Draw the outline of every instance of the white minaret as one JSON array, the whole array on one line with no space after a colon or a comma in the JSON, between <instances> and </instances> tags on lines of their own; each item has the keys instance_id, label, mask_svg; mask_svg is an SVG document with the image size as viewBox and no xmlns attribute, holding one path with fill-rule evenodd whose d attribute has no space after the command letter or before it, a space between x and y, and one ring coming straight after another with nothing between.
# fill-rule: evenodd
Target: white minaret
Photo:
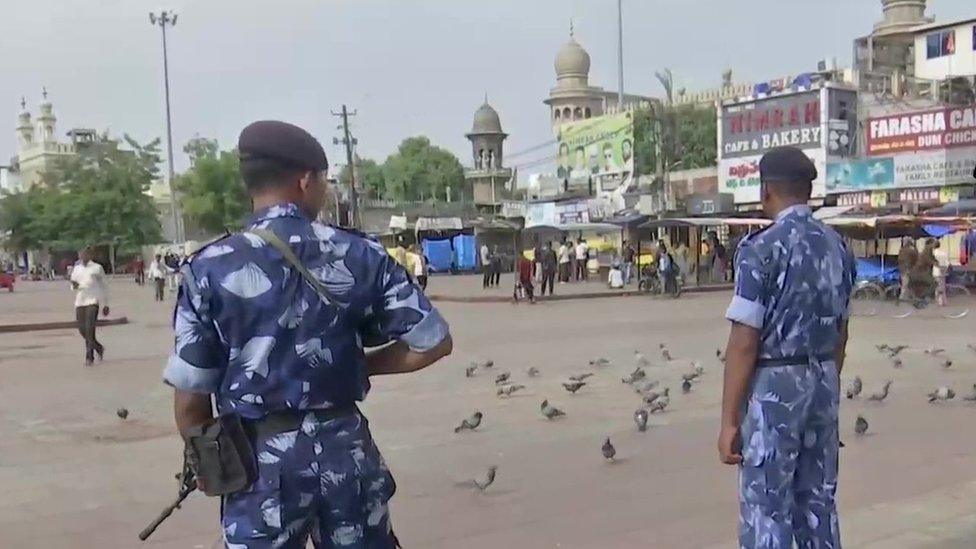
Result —
<instances>
[{"instance_id":1,"label":"white minaret","mask_svg":"<svg viewBox=\"0 0 976 549\"><path fill-rule=\"evenodd\" d=\"M43 142L56 142L55 133L56 118L53 113L53 107L51 103L48 99L48 94L46 88L42 88L42 101L39 106L40 114L37 119L37 126L40 140Z\"/></svg>"},{"instance_id":2,"label":"white minaret","mask_svg":"<svg viewBox=\"0 0 976 549\"><path fill-rule=\"evenodd\" d=\"M26 101L22 96L21 101L21 111L18 116L18 124L16 130L18 138L18 149L20 153L34 144L34 128L31 119L31 115L26 106Z\"/></svg>"}]
</instances>

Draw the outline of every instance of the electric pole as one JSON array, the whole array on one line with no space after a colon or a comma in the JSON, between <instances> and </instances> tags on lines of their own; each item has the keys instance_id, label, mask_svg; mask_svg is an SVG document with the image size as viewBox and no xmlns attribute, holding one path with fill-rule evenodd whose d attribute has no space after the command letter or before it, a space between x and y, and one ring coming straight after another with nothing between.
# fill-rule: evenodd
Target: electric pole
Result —
<instances>
[{"instance_id":1,"label":"electric pole","mask_svg":"<svg viewBox=\"0 0 976 549\"><path fill-rule=\"evenodd\" d=\"M168 162L168 185L171 197L171 205L174 227L174 236L178 244L184 242L183 226L178 197L174 185L175 176L172 137L171 116L170 97L168 71L168 57L166 33L167 27L175 26L177 19L177 14L171 11L162 10L158 15L150 11L149 18L151 25L161 28L164 69L164 81Z\"/></svg>"},{"instance_id":2,"label":"electric pole","mask_svg":"<svg viewBox=\"0 0 976 549\"><path fill-rule=\"evenodd\" d=\"M343 123L337 128L343 130L343 138L334 138L333 143L337 145L341 143L345 146L347 162L350 178L350 225L354 228L359 228L359 213L358 196L356 188L356 177L354 161L354 147L358 142L350 133L348 117L357 115L356 111L349 112L346 105L343 103L341 112L332 112L333 116L341 117Z\"/></svg>"},{"instance_id":3,"label":"electric pole","mask_svg":"<svg viewBox=\"0 0 976 549\"><path fill-rule=\"evenodd\" d=\"M618 108L621 112L624 107L624 79L623 56L623 29L622 6L622 0L618 0Z\"/></svg>"}]
</instances>

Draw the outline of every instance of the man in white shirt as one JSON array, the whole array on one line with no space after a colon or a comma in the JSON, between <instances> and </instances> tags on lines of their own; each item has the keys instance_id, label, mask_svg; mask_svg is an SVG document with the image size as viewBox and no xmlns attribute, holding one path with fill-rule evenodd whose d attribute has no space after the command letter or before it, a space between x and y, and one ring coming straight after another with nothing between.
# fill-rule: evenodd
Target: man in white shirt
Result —
<instances>
[{"instance_id":1,"label":"man in white shirt","mask_svg":"<svg viewBox=\"0 0 976 549\"><path fill-rule=\"evenodd\" d=\"M108 304L108 295L104 271L101 265L91 260L89 247L79 251L79 259L72 269L70 277L71 284L76 293L75 300L76 318L79 331L85 340L86 349L85 366L92 366L96 352L101 361L104 357L104 347L96 338L96 325L100 305L104 315L108 315L110 311Z\"/></svg>"},{"instance_id":2,"label":"man in white shirt","mask_svg":"<svg viewBox=\"0 0 976 549\"><path fill-rule=\"evenodd\" d=\"M576 280L581 280L586 281L588 277L587 264L589 247L585 240L581 238L575 249L576 261Z\"/></svg>"},{"instance_id":3,"label":"man in white shirt","mask_svg":"<svg viewBox=\"0 0 976 549\"><path fill-rule=\"evenodd\" d=\"M147 276L152 281L154 288L156 301L164 301L165 297L165 284L168 270L162 258L162 254L156 254L154 259L149 266Z\"/></svg>"},{"instance_id":4,"label":"man in white shirt","mask_svg":"<svg viewBox=\"0 0 976 549\"><path fill-rule=\"evenodd\" d=\"M493 272L491 266L491 259L488 247L486 243L483 243L480 249L480 256L483 273L483 288L487 288L490 287L493 281Z\"/></svg>"},{"instance_id":5,"label":"man in white shirt","mask_svg":"<svg viewBox=\"0 0 976 549\"><path fill-rule=\"evenodd\" d=\"M561 284L569 281L570 275L570 247L572 246L572 242L563 241L559 248L557 253L558 259L558 272L559 280Z\"/></svg>"}]
</instances>

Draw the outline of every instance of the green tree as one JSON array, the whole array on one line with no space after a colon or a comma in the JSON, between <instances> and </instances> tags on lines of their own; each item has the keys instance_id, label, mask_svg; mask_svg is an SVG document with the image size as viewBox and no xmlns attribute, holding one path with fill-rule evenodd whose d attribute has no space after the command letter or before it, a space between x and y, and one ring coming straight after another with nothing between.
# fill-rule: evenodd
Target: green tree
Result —
<instances>
[{"instance_id":1,"label":"green tree","mask_svg":"<svg viewBox=\"0 0 976 549\"><path fill-rule=\"evenodd\" d=\"M35 223L39 239L50 247L60 249L75 248L88 244L109 246L112 260L116 248L131 250L161 240L161 230L155 205L147 192L153 180L158 177L159 151L159 139L142 145L126 135L123 139L130 150L119 149L118 143L107 141L96 143L77 155L60 160L44 177L50 188L39 194L41 198L34 209L36 214Z\"/></svg>"},{"instance_id":2,"label":"green tree","mask_svg":"<svg viewBox=\"0 0 976 549\"><path fill-rule=\"evenodd\" d=\"M0 200L0 233L4 247L18 254L44 247L42 226L43 216L41 210L42 202L49 198L45 195L50 193L44 188L36 186L25 192L17 193L4 193Z\"/></svg>"},{"instance_id":3,"label":"green tree","mask_svg":"<svg viewBox=\"0 0 976 549\"><path fill-rule=\"evenodd\" d=\"M378 163L371 159L359 159L357 169L357 188L365 197L372 198L383 198L386 191L386 182L383 169ZM339 180L344 185L348 186L350 182L350 170L348 165L344 165L340 173Z\"/></svg>"},{"instance_id":4,"label":"green tree","mask_svg":"<svg viewBox=\"0 0 976 549\"><path fill-rule=\"evenodd\" d=\"M449 151L432 145L426 136L409 137L402 141L397 152L389 156L384 163L383 168L385 183L385 198L396 200L418 200L446 198L448 188L451 188L451 196L457 196L463 182L463 169L458 159Z\"/></svg>"},{"instance_id":5,"label":"green tree","mask_svg":"<svg viewBox=\"0 0 976 549\"><path fill-rule=\"evenodd\" d=\"M220 151L216 140L201 138L194 138L182 149L190 156L191 168L177 179L176 186L180 196L180 202L183 213L187 220L208 233L213 234L242 228L245 219L250 210L250 201L240 174L238 155L232 151Z\"/></svg>"}]
</instances>

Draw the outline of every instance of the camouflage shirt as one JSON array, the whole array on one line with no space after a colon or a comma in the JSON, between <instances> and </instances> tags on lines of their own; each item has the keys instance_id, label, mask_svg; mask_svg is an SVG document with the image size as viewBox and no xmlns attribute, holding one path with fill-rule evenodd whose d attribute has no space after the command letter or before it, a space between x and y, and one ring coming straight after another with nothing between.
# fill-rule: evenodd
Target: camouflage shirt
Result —
<instances>
[{"instance_id":1,"label":"camouflage shirt","mask_svg":"<svg viewBox=\"0 0 976 549\"><path fill-rule=\"evenodd\" d=\"M742 240L737 251L735 293L725 317L760 330L759 358L786 358L806 355L819 356L832 354L838 341L840 324L848 317L850 298L856 274L854 258L841 238L834 230L813 218L811 209L805 205L795 205L781 212L772 225Z\"/></svg>"}]
</instances>

